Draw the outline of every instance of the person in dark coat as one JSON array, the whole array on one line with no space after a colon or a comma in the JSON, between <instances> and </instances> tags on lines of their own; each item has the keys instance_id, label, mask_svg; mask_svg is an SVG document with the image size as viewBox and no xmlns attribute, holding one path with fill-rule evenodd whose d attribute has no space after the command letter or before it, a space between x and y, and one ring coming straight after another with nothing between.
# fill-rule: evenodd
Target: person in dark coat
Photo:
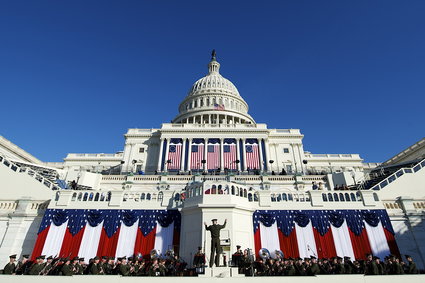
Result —
<instances>
[{"instance_id":1,"label":"person in dark coat","mask_svg":"<svg viewBox=\"0 0 425 283\"><path fill-rule=\"evenodd\" d=\"M36 259L36 261L31 267L28 273L28 275L39 275L42 270L43 270L44 266L44 260L45 256L38 256Z\"/></svg>"},{"instance_id":2,"label":"person in dark coat","mask_svg":"<svg viewBox=\"0 0 425 283\"><path fill-rule=\"evenodd\" d=\"M311 263L309 267L308 268L308 274L314 276L318 274L320 274L320 268L317 262L317 258L313 256L311 256Z\"/></svg>"},{"instance_id":3,"label":"person in dark coat","mask_svg":"<svg viewBox=\"0 0 425 283\"><path fill-rule=\"evenodd\" d=\"M9 256L9 263L6 264L3 270L3 274L8 275L10 275L15 274L16 266L15 262L16 260L17 255L15 254Z\"/></svg>"},{"instance_id":4,"label":"person in dark coat","mask_svg":"<svg viewBox=\"0 0 425 283\"><path fill-rule=\"evenodd\" d=\"M418 272L418 268L417 270L416 264L413 260L413 258L409 255L405 255L406 259L408 263L405 273L410 274L417 274Z\"/></svg>"},{"instance_id":5,"label":"person in dark coat","mask_svg":"<svg viewBox=\"0 0 425 283\"><path fill-rule=\"evenodd\" d=\"M101 266L100 265L100 258L96 256L93 260L93 262L90 268L89 274L94 275L99 275L103 274L103 270Z\"/></svg>"},{"instance_id":6,"label":"person in dark coat","mask_svg":"<svg viewBox=\"0 0 425 283\"><path fill-rule=\"evenodd\" d=\"M225 221L223 225L221 225L217 224L217 219L212 219L213 224L209 226L205 223L204 223L206 231L210 231L211 235L211 246L210 261L210 265L208 266L212 267L214 263L214 258L215 260L215 264L217 268L219 265L219 256L221 252L220 239L220 230L226 227L227 219Z\"/></svg>"},{"instance_id":7,"label":"person in dark coat","mask_svg":"<svg viewBox=\"0 0 425 283\"><path fill-rule=\"evenodd\" d=\"M22 255L22 260L18 262L17 266L16 267L15 273L18 275L26 274L29 270L30 267L32 263L29 259L29 255Z\"/></svg>"},{"instance_id":8,"label":"person in dark coat","mask_svg":"<svg viewBox=\"0 0 425 283\"><path fill-rule=\"evenodd\" d=\"M72 265L70 260L69 258L65 258L64 261L64 265L63 263L61 271L62 275L66 276L70 276L74 275L73 269L73 265Z\"/></svg>"}]
</instances>

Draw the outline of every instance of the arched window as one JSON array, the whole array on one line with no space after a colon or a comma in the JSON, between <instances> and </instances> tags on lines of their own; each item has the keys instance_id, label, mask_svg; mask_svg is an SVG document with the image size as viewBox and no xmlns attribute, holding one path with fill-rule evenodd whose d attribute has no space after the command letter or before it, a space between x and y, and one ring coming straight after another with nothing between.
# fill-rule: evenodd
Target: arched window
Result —
<instances>
[{"instance_id":1,"label":"arched window","mask_svg":"<svg viewBox=\"0 0 425 283\"><path fill-rule=\"evenodd\" d=\"M58 201L59 199L59 192L56 192L55 197L55 201Z\"/></svg>"},{"instance_id":2,"label":"arched window","mask_svg":"<svg viewBox=\"0 0 425 283\"><path fill-rule=\"evenodd\" d=\"M287 194L286 193L282 193L282 199L283 201L287 201L288 199L287 198Z\"/></svg>"},{"instance_id":3,"label":"arched window","mask_svg":"<svg viewBox=\"0 0 425 283\"><path fill-rule=\"evenodd\" d=\"M377 193L373 193L373 197L375 201L379 201L379 197L378 197Z\"/></svg>"},{"instance_id":4,"label":"arched window","mask_svg":"<svg viewBox=\"0 0 425 283\"><path fill-rule=\"evenodd\" d=\"M324 202L325 202L329 201L327 199L327 195L326 194L322 194L322 198Z\"/></svg>"},{"instance_id":5,"label":"arched window","mask_svg":"<svg viewBox=\"0 0 425 283\"><path fill-rule=\"evenodd\" d=\"M78 194L74 192L72 196L71 202L72 201L76 201L77 195Z\"/></svg>"},{"instance_id":6,"label":"arched window","mask_svg":"<svg viewBox=\"0 0 425 283\"><path fill-rule=\"evenodd\" d=\"M104 201L105 199L105 194L103 193L101 193L100 197L100 201Z\"/></svg>"},{"instance_id":7,"label":"arched window","mask_svg":"<svg viewBox=\"0 0 425 283\"><path fill-rule=\"evenodd\" d=\"M331 203L333 200L333 198L332 193L328 193L328 199Z\"/></svg>"},{"instance_id":8,"label":"arched window","mask_svg":"<svg viewBox=\"0 0 425 283\"><path fill-rule=\"evenodd\" d=\"M94 201L98 201L99 199L99 195L100 197L99 193L96 193L95 196Z\"/></svg>"},{"instance_id":9,"label":"arched window","mask_svg":"<svg viewBox=\"0 0 425 283\"><path fill-rule=\"evenodd\" d=\"M81 191L78 195L78 201L81 201L82 199L82 195Z\"/></svg>"},{"instance_id":10,"label":"arched window","mask_svg":"<svg viewBox=\"0 0 425 283\"><path fill-rule=\"evenodd\" d=\"M271 197L271 201L274 202L276 201L276 197L275 194L272 194Z\"/></svg>"},{"instance_id":11,"label":"arched window","mask_svg":"<svg viewBox=\"0 0 425 283\"><path fill-rule=\"evenodd\" d=\"M351 201L356 201L356 198L354 193L350 193L351 199Z\"/></svg>"},{"instance_id":12,"label":"arched window","mask_svg":"<svg viewBox=\"0 0 425 283\"><path fill-rule=\"evenodd\" d=\"M340 202L341 200L342 202L345 201L343 193L339 193Z\"/></svg>"},{"instance_id":13,"label":"arched window","mask_svg":"<svg viewBox=\"0 0 425 283\"><path fill-rule=\"evenodd\" d=\"M247 195L247 191L245 188L243 191L243 195L246 199Z\"/></svg>"},{"instance_id":14,"label":"arched window","mask_svg":"<svg viewBox=\"0 0 425 283\"><path fill-rule=\"evenodd\" d=\"M239 189L240 188L236 187L236 196L239 196Z\"/></svg>"},{"instance_id":15,"label":"arched window","mask_svg":"<svg viewBox=\"0 0 425 283\"><path fill-rule=\"evenodd\" d=\"M145 193L142 193L141 196L141 200L145 200Z\"/></svg>"},{"instance_id":16,"label":"arched window","mask_svg":"<svg viewBox=\"0 0 425 283\"><path fill-rule=\"evenodd\" d=\"M254 201L258 201L259 200L258 197L258 193L254 193Z\"/></svg>"},{"instance_id":17,"label":"arched window","mask_svg":"<svg viewBox=\"0 0 425 283\"><path fill-rule=\"evenodd\" d=\"M88 193L86 192L85 194L84 192L83 201L87 201L88 197Z\"/></svg>"},{"instance_id":18,"label":"arched window","mask_svg":"<svg viewBox=\"0 0 425 283\"><path fill-rule=\"evenodd\" d=\"M235 187L233 186L231 186L231 194L234 195L235 195Z\"/></svg>"},{"instance_id":19,"label":"arched window","mask_svg":"<svg viewBox=\"0 0 425 283\"><path fill-rule=\"evenodd\" d=\"M357 201L361 201L361 197L360 192L356 192L356 195Z\"/></svg>"},{"instance_id":20,"label":"arched window","mask_svg":"<svg viewBox=\"0 0 425 283\"><path fill-rule=\"evenodd\" d=\"M339 201L338 194L336 193L334 193L334 199L335 201Z\"/></svg>"},{"instance_id":21,"label":"arched window","mask_svg":"<svg viewBox=\"0 0 425 283\"><path fill-rule=\"evenodd\" d=\"M218 185L218 194L223 194L222 185Z\"/></svg>"},{"instance_id":22,"label":"arched window","mask_svg":"<svg viewBox=\"0 0 425 283\"><path fill-rule=\"evenodd\" d=\"M248 201L251 202L253 201L252 194L250 193L248 193Z\"/></svg>"},{"instance_id":23,"label":"arched window","mask_svg":"<svg viewBox=\"0 0 425 283\"><path fill-rule=\"evenodd\" d=\"M157 201L158 200L160 202L162 202L163 198L163 192L159 192L158 195Z\"/></svg>"},{"instance_id":24,"label":"arched window","mask_svg":"<svg viewBox=\"0 0 425 283\"><path fill-rule=\"evenodd\" d=\"M148 193L146 195L146 200L151 200L151 195L152 194Z\"/></svg>"},{"instance_id":25,"label":"arched window","mask_svg":"<svg viewBox=\"0 0 425 283\"><path fill-rule=\"evenodd\" d=\"M239 191L239 196L243 197L243 190L241 187Z\"/></svg>"},{"instance_id":26,"label":"arched window","mask_svg":"<svg viewBox=\"0 0 425 283\"><path fill-rule=\"evenodd\" d=\"M211 195L212 194L216 194L217 192L216 185L212 185Z\"/></svg>"},{"instance_id":27,"label":"arched window","mask_svg":"<svg viewBox=\"0 0 425 283\"><path fill-rule=\"evenodd\" d=\"M346 201L350 201L350 197L348 193L345 193L345 199Z\"/></svg>"},{"instance_id":28,"label":"arched window","mask_svg":"<svg viewBox=\"0 0 425 283\"><path fill-rule=\"evenodd\" d=\"M289 201L293 201L293 196L290 192L288 195L288 199Z\"/></svg>"},{"instance_id":29,"label":"arched window","mask_svg":"<svg viewBox=\"0 0 425 283\"><path fill-rule=\"evenodd\" d=\"M279 194L277 194L277 200L276 198L277 202L279 202L281 201L281 195Z\"/></svg>"},{"instance_id":30,"label":"arched window","mask_svg":"<svg viewBox=\"0 0 425 283\"><path fill-rule=\"evenodd\" d=\"M92 201L94 196L93 192L92 194L91 192L89 195L89 201Z\"/></svg>"}]
</instances>

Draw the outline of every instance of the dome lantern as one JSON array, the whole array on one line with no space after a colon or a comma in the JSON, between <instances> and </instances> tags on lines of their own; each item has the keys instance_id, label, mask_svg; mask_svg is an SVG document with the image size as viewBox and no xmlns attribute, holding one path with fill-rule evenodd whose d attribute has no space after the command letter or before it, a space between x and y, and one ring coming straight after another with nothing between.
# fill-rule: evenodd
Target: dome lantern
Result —
<instances>
[{"instance_id":1,"label":"dome lantern","mask_svg":"<svg viewBox=\"0 0 425 283\"><path fill-rule=\"evenodd\" d=\"M211 59L208 65L208 74L194 83L185 99L181 103L179 107L179 113L171 123L209 124L255 124L254 120L248 113L248 105L240 95L234 84L219 73L220 64L216 59L216 53L214 49L211 55Z\"/></svg>"}]
</instances>

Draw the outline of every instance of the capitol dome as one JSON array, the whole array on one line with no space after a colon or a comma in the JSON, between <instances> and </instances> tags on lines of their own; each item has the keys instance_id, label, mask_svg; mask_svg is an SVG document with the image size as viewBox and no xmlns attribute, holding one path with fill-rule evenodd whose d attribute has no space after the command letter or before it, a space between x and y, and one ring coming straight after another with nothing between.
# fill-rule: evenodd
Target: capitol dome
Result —
<instances>
[{"instance_id":1,"label":"capitol dome","mask_svg":"<svg viewBox=\"0 0 425 283\"><path fill-rule=\"evenodd\" d=\"M206 124L254 124L255 122L252 117L248 114L248 104L243 100L234 84L219 73L220 65L217 61L215 51L213 51L211 60L208 65L208 74L204 77L196 81L190 89L188 94L179 107L179 113L176 118L171 122L175 123Z\"/></svg>"}]
</instances>

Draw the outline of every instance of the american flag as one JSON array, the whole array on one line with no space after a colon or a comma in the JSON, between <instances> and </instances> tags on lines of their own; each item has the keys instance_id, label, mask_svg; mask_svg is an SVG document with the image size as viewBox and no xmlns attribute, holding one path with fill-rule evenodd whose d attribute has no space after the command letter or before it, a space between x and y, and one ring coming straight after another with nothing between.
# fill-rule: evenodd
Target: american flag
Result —
<instances>
[{"instance_id":1,"label":"american flag","mask_svg":"<svg viewBox=\"0 0 425 283\"><path fill-rule=\"evenodd\" d=\"M197 170L202 169L202 167L203 165L201 161L204 159L204 144L195 144L191 146L190 163L191 170Z\"/></svg>"},{"instance_id":2,"label":"american flag","mask_svg":"<svg viewBox=\"0 0 425 283\"><path fill-rule=\"evenodd\" d=\"M254 144L250 145L246 145L246 162L247 168L252 169L259 169L259 151L258 144Z\"/></svg>"},{"instance_id":3,"label":"american flag","mask_svg":"<svg viewBox=\"0 0 425 283\"><path fill-rule=\"evenodd\" d=\"M179 142L179 143L169 145L169 151L167 161L170 160L171 162L172 163L167 163L168 165L168 170L179 170L181 167L181 159L182 147L182 143Z\"/></svg>"},{"instance_id":4,"label":"american flag","mask_svg":"<svg viewBox=\"0 0 425 283\"><path fill-rule=\"evenodd\" d=\"M213 170L217 169L221 167L220 162L220 144L208 144L207 153L207 169L209 170Z\"/></svg>"},{"instance_id":5,"label":"american flag","mask_svg":"<svg viewBox=\"0 0 425 283\"><path fill-rule=\"evenodd\" d=\"M233 170L237 169L236 158L237 160L236 147L236 143L226 144L226 140L225 143L223 146L223 150L224 168L226 168L232 170Z\"/></svg>"},{"instance_id":6,"label":"american flag","mask_svg":"<svg viewBox=\"0 0 425 283\"><path fill-rule=\"evenodd\" d=\"M218 103L214 104L214 110L225 110L225 108L224 104L216 104Z\"/></svg>"}]
</instances>

